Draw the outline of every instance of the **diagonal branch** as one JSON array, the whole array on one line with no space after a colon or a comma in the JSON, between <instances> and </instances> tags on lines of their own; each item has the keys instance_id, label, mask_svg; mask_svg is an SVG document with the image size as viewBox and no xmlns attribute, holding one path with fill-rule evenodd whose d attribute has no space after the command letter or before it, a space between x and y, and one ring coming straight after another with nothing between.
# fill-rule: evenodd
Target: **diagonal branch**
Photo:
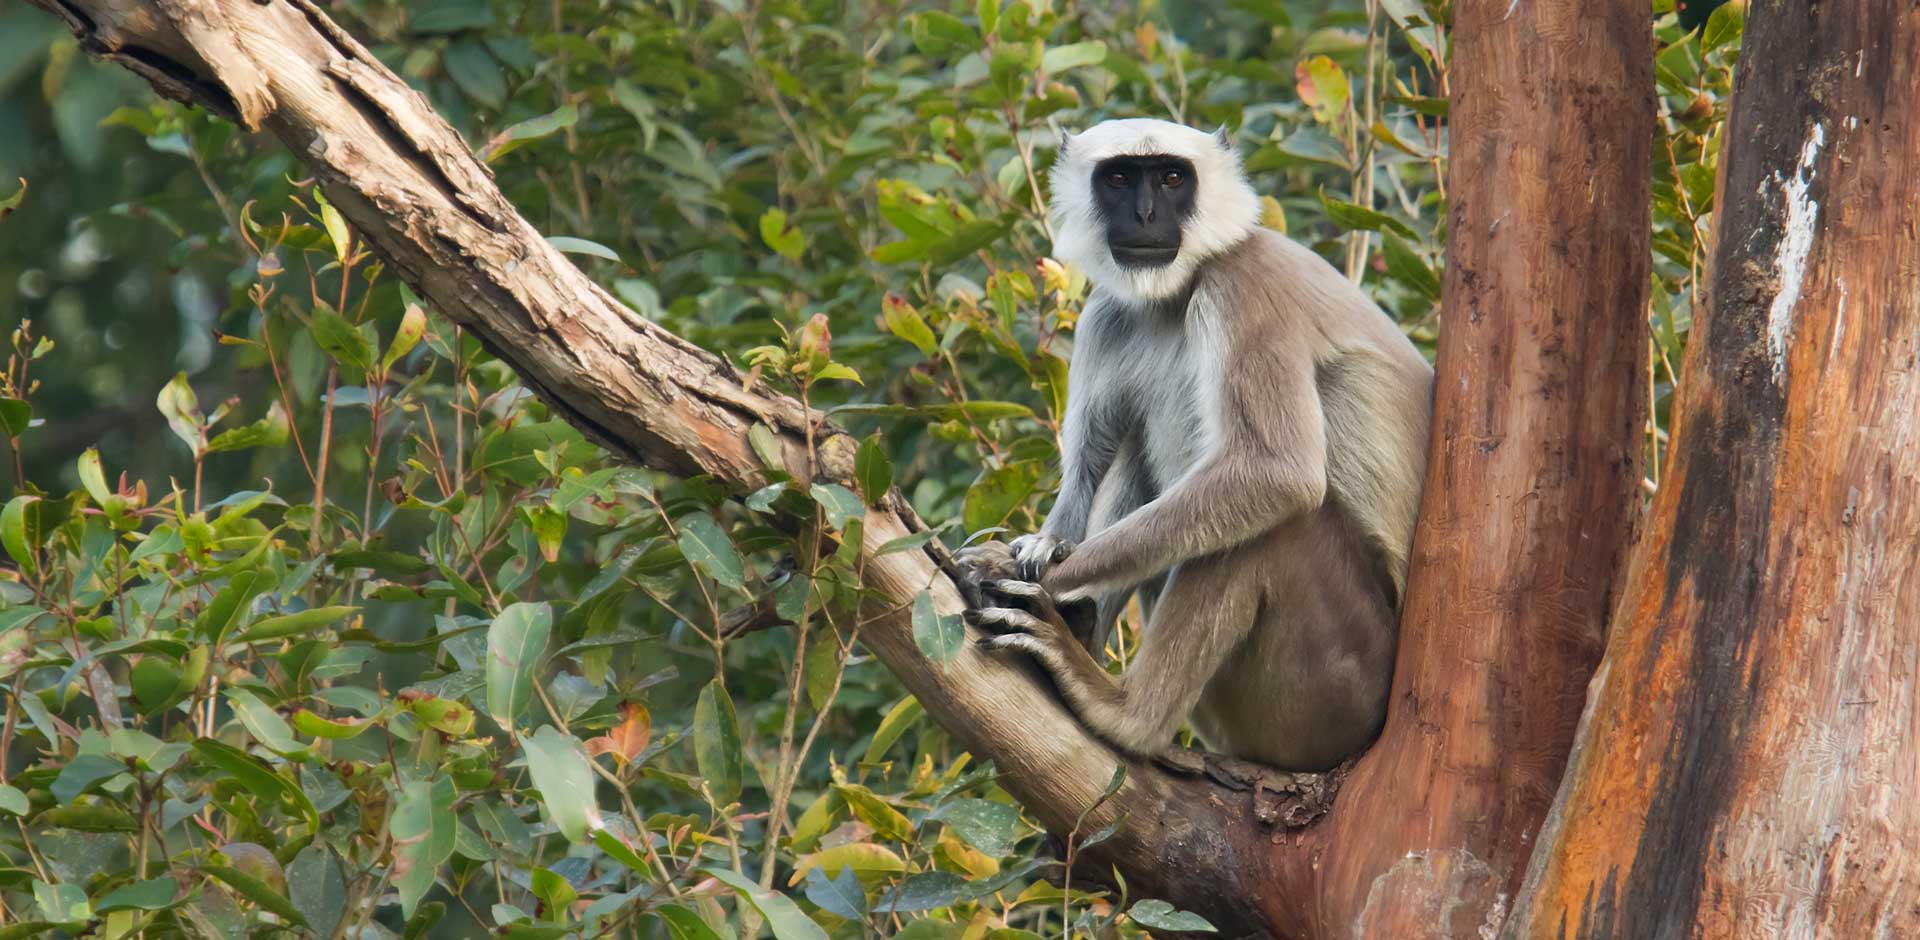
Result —
<instances>
[{"instance_id":1,"label":"diagonal branch","mask_svg":"<svg viewBox=\"0 0 1920 940\"><path fill-rule=\"evenodd\" d=\"M147 79L160 93L271 133L306 163L330 201L408 284L481 341L559 414L616 455L648 466L682 474L707 474L743 493L765 482L765 469L747 434L757 424L773 432L787 472L799 478L850 483L856 442L792 398L748 385L731 364L631 312L564 258L505 200L487 167L423 99L308 0L31 0L61 17L90 53L121 64ZM876 555L878 546L923 527L897 493L869 514L864 528L869 583L884 599L861 638L939 721L978 754L996 762L1004 784L1052 830L1063 833L1097 800L1120 759L1086 733L1033 674L967 646L953 661L935 665L918 652L905 611L919 591L930 590L939 609L956 612L962 604L937 541L924 550ZM1248 901L1262 889L1260 869L1235 861L1265 848L1250 793L1136 763L1123 790L1083 823L1091 832L1123 813L1133 822L1087 855L1090 870L1117 866L1135 890L1196 910L1238 933L1270 932ZM812 423L820 465L810 467L804 430Z\"/></svg>"}]
</instances>

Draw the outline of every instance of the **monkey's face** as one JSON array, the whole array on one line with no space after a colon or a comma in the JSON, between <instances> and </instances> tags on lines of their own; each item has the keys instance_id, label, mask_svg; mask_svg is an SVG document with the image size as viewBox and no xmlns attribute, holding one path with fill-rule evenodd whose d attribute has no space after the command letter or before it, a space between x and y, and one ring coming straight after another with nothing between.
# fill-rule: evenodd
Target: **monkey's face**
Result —
<instances>
[{"instance_id":1,"label":"monkey's face","mask_svg":"<svg viewBox=\"0 0 1920 940\"><path fill-rule=\"evenodd\" d=\"M1114 157L1100 161L1092 172L1092 192L1097 209L1105 223L1108 246L1114 261L1127 270L1158 268L1172 264L1180 254L1183 224L1194 211L1198 186L1193 163L1186 158L1164 155Z\"/></svg>"}]
</instances>

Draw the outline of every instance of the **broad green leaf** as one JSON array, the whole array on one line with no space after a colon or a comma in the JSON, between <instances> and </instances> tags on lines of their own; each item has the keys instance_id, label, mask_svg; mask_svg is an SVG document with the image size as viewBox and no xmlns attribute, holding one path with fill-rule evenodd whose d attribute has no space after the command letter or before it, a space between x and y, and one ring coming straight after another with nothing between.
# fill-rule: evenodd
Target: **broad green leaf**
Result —
<instances>
[{"instance_id":1,"label":"broad green leaf","mask_svg":"<svg viewBox=\"0 0 1920 940\"><path fill-rule=\"evenodd\" d=\"M530 142L549 136L577 123L579 116L578 107L569 103L549 113L514 124L494 136L481 151L482 159L490 163Z\"/></svg>"},{"instance_id":2,"label":"broad green leaf","mask_svg":"<svg viewBox=\"0 0 1920 940\"><path fill-rule=\"evenodd\" d=\"M208 452L225 452L260 447L277 447L286 443L291 432L291 425L286 412L279 401L269 404L268 413L260 419L247 425L230 429L215 436L207 445Z\"/></svg>"},{"instance_id":3,"label":"broad green leaf","mask_svg":"<svg viewBox=\"0 0 1920 940\"><path fill-rule=\"evenodd\" d=\"M375 346L368 334L325 305L317 305L311 313L311 332L316 343L343 364L363 372L367 371L373 362Z\"/></svg>"},{"instance_id":4,"label":"broad green leaf","mask_svg":"<svg viewBox=\"0 0 1920 940\"><path fill-rule=\"evenodd\" d=\"M32 407L29 402L16 398L0 397L0 433L4 433L9 438L17 438L31 426L32 418Z\"/></svg>"},{"instance_id":5,"label":"broad green leaf","mask_svg":"<svg viewBox=\"0 0 1920 940\"><path fill-rule=\"evenodd\" d=\"M696 762L699 772L706 780L714 799L721 805L731 803L741 793L743 772L740 737L734 706L724 686L716 679L702 689L696 704L693 732Z\"/></svg>"},{"instance_id":6,"label":"broad green leaf","mask_svg":"<svg viewBox=\"0 0 1920 940\"><path fill-rule=\"evenodd\" d=\"M1094 40L1047 48L1042 58L1042 69L1050 74L1057 74L1083 66L1097 65L1105 60L1107 53L1105 43Z\"/></svg>"},{"instance_id":7,"label":"broad green leaf","mask_svg":"<svg viewBox=\"0 0 1920 940\"><path fill-rule=\"evenodd\" d=\"M517 718L531 701L534 683L548 644L552 621L551 608L545 603L515 603L502 610L492 622L488 635L486 669L487 707L489 713L502 728L513 729Z\"/></svg>"},{"instance_id":8,"label":"broad green leaf","mask_svg":"<svg viewBox=\"0 0 1920 940\"><path fill-rule=\"evenodd\" d=\"M965 798L955 800L940 807L929 818L945 823L955 834L987 855L998 858L1009 854L1019 835L1019 811L1013 806L984 799Z\"/></svg>"},{"instance_id":9,"label":"broad green leaf","mask_svg":"<svg viewBox=\"0 0 1920 940\"><path fill-rule=\"evenodd\" d=\"M1346 116L1351 97L1350 83L1344 70L1328 56L1318 54L1302 61L1296 67L1297 90L1302 102L1308 105L1316 122L1325 125L1337 125Z\"/></svg>"},{"instance_id":10,"label":"broad green leaf","mask_svg":"<svg viewBox=\"0 0 1920 940\"><path fill-rule=\"evenodd\" d=\"M855 817L873 829L875 834L881 838L905 843L912 841L912 825L905 816L864 786L852 784L836 784L834 789L848 805Z\"/></svg>"},{"instance_id":11,"label":"broad green leaf","mask_svg":"<svg viewBox=\"0 0 1920 940\"><path fill-rule=\"evenodd\" d=\"M1021 507L1038 486L1042 468L1038 461L1022 460L985 470L968 490L963 500L963 523L970 532L1002 525L1015 510Z\"/></svg>"},{"instance_id":12,"label":"broad green leaf","mask_svg":"<svg viewBox=\"0 0 1920 940\"><path fill-rule=\"evenodd\" d=\"M622 260L617 252L610 248L597 242L582 238L570 236L549 236L547 240L555 249L565 253L586 255L616 262Z\"/></svg>"},{"instance_id":13,"label":"broad green leaf","mask_svg":"<svg viewBox=\"0 0 1920 940\"><path fill-rule=\"evenodd\" d=\"M1390 231L1410 240L1416 240L1417 236L1405 223L1383 213L1351 203L1328 198L1323 191L1320 200L1330 219L1346 230Z\"/></svg>"},{"instance_id":14,"label":"broad green leaf","mask_svg":"<svg viewBox=\"0 0 1920 940\"><path fill-rule=\"evenodd\" d=\"M314 737L332 740L344 740L354 738L375 725L373 721L365 719L328 719L306 709L300 709L291 717L291 724L299 733Z\"/></svg>"},{"instance_id":15,"label":"broad green leaf","mask_svg":"<svg viewBox=\"0 0 1920 940\"><path fill-rule=\"evenodd\" d=\"M30 575L37 571L36 553L39 531L38 518L42 497L30 495L19 495L10 500L0 512L0 543L22 571Z\"/></svg>"},{"instance_id":16,"label":"broad green leaf","mask_svg":"<svg viewBox=\"0 0 1920 940\"><path fill-rule=\"evenodd\" d=\"M71 804L76 798L109 779L129 770L125 761L99 754L80 754L64 766L49 786L49 790L58 802L63 805Z\"/></svg>"},{"instance_id":17,"label":"broad green leaf","mask_svg":"<svg viewBox=\"0 0 1920 940\"><path fill-rule=\"evenodd\" d=\"M572 842L584 841L591 830L598 830L602 825L595 796L595 775L583 745L571 735L550 726L543 726L532 735L521 739L529 772L550 821Z\"/></svg>"},{"instance_id":18,"label":"broad green leaf","mask_svg":"<svg viewBox=\"0 0 1920 940\"><path fill-rule=\"evenodd\" d=\"M347 605L313 608L261 619L233 638L233 642L240 643L289 637L305 634L336 622L357 612L360 607Z\"/></svg>"},{"instance_id":19,"label":"broad green leaf","mask_svg":"<svg viewBox=\"0 0 1920 940\"><path fill-rule=\"evenodd\" d=\"M872 908L879 913L910 913L927 911L950 906L970 895L969 885L965 879L951 872L933 871L910 876L893 890L883 893L881 901Z\"/></svg>"},{"instance_id":20,"label":"broad green leaf","mask_svg":"<svg viewBox=\"0 0 1920 940\"><path fill-rule=\"evenodd\" d=\"M176 436L190 447L195 455L205 453L207 443L196 397L184 372L177 374L168 384L163 387L156 400L157 406Z\"/></svg>"},{"instance_id":21,"label":"broad green leaf","mask_svg":"<svg viewBox=\"0 0 1920 940\"><path fill-rule=\"evenodd\" d=\"M896 741L924 715L924 709L915 696L910 695L895 704L883 718L877 727L862 759L863 763L871 764L879 762Z\"/></svg>"},{"instance_id":22,"label":"broad green leaf","mask_svg":"<svg viewBox=\"0 0 1920 940\"><path fill-rule=\"evenodd\" d=\"M448 46L442 59L447 74L467 97L488 108L499 109L504 105L508 92L507 78L500 65L479 41L462 39Z\"/></svg>"},{"instance_id":23,"label":"broad green leaf","mask_svg":"<svg viewBox=\"0 0 1920 940\"><path fill-rule=\"evenodd\" d=\"M957 656L965 643L965 626L958 614L941 614L936 611L930 592L923 590L916 596L911 616L913 635L917 648L933 663L945 663Z\"/></svg>"},{"instance_id":24,"label":"broad green leaf","mask_svg":"<svg viewBox=\"0 0 1920 940\"><path fill-rule=\"evenodd\" d=\"M33 892L36 904L44 917L52 921L65 923L84 922L92 917L92 907L82 884L70 883L51 884L36 879L33 883Z\"/></svg>"},{"instance_id":25,"label":"broad green leaf","mask_svg":"<svg viewBox=\"0 0 1920 940\"><path fill-rule=\"evenodd\" d=\"M742 561L730 538L714 519L705 512L695 512L677 519L679 547L688 561L717 582L737 590L743 588Z\"/></svg>"},{"instance_id":26,"label":"broad green leaf","mask_svg":"<svg viewBox=\"0 0 1920 940\"><path fill-rule=\"evenodd\" d=\"M233 574L195 620L195 629L198 636L216 644L223 642L232 630L247 619L255 599L273 586L273 576L269 571L262 569L245 569Z\"/></svg>"},{"instance_id":27,"label":"broad green leaf","mask_svg":"<svg viewBox=\"0 0 1920 940\"><path fill-rule=\"evenodd\" d=\"M806 239L804 233L791 225L785 212L777 208L770 208L759 218L759 232L766 245L788 260L797 261L804 250Z\"/></svg>"},{"instance_id":28,"label":"broad green leaf","mask_svg":"<svg viewBox=\"0 0 1920 940\"><path fill-rule=\"evenodd\" d=\"M796 860L794 872L789 885L797 885L814 870L838 872L850 870L865 881L882 881L888 876L905 872L905 862L899 855L884 846L869 842L850 842L808 854Z\"/></svg>"},{"instance_id":29,"label":"broad green leaf","mask_svg":"<svg viewBox=\"0 0 1920 940\"><path fill-rule=\"evenodd\" d=\"M1127 916L1143 927L1155 930L1171 932L1216 932L1216 928L1204 918L1196 914L1175 909L1172 905L1164 901L1152 899L1136 901L1127 912Z\"/></svg>"},{"instance_id":30,"label":"broad green leaf","mask_svg":"<svg viewBox=\"0 0 1920 940\"><path fill-rule=\"evenodd\" d=\"M725 940L722 935L690 908L677 904L664 904L652 910L668 928L674 940Z\"/></svg>"},{"instance_id":31,"label":"broad green leaf","mask_svg":"<svg viewBox=\"0 0 1920 940\"><path fill-rule=\"evenodd\" d=\"M401 322L397 329L394 337L381 359L381 370L388 370L415 347L426 332L426 316L423 308L418 303L409 303L405 308Z\"/></svg>"},{"instance_id":32,"label":"broad green leaf","mask_svg":"<svg viewBox=\"0 0 1920 940\"><path fill-rule=\"evenodd\" d=\"M305 918L316 937L331 938L346 909L346 882L335 854L328 846L315 844L301 850L294 858L287 869L289 899Z\"/></svg>"},{"instance_id":33,"label":"broad green leaf","mask_svg":"<svg viewBox=\"0 0 1920 940\"><path fill-rule=\"evenodd\" d=\"M867 504L876 505L891 490L893 483L893 468L880 434L874 434L865 439L856 452L855 465L855 477Z\"/></svg>"},{"instance_id":34,"label":"broad green leaf","mask_svg":"<svg viewBox=\"0 0 1920 940\"><path fill-rule=\"evenodd\" d=\"M352 243L351 232L344 218L316 188L315 195L320 207L323 226L333 247L337 261L344 262L351 253Z\"/></svg>"},{"instance_id":35,"label":"broad green leaf","mask_svg":"<svg viewBox=\"0 0 1920 940\"><path fill-rule=\"evenodd\" d=\"M77 462L80 479L89 496L97 506L106 507L113 493L107 484L97 448L87 448Z\"/></svg>"},{"instance_id":36,"label":"broad green leaf","mask_svg":"<svg viewBox=\"0 0 1920 940\"><path fill-rule=\"evenodd\" d=\"M4 811L17 816L24 816L29 812L30 806L29 800L24 792L13 786L5 784L0 784L0 811Z\"/></svg>"},{"instance_id":37,"label":"broad green leaf","mask_svg":"<svg viewBox=\"0 0 1920 940\"><path fill-rule=\"evenodd\" d=\"M283 717L251 693L243 689L228 688L226 694L233 711L256 741L273 751L290 756L304 756L307 750L295 740L291 729Z\"/></svg>"},{"instance_id":38,"label":"broad green leaf","mask_svg":"<svg viewBox=\"0 0 1920 940\"><path fill-rule=\"evenodd\" d=\"M839 484L823 484L815 483L810 491L815 501L824 511L828 525L836 531L845 531L850 521L862 518L865 513L865 506L860 497Z\"/></svg>"},{"instance_id":39,"label":"broad green leaf","mask_svg":"<svg viewBox=\"0 0 1920 940\"><path fill-rule=\"evenodd\" d=\"M202 863L201 870L221 881L243 898L297 926L307 926L304 916L288 897L283 874L279 877L282 884L277 885L237 866L214 863Z\"/></svg>"},{"instance_id":40,"label":"broad green leaf","mask_svg":"<svg viewBox=\"0 0 1920 940\"><path fill-rule=\"evenodd\" d=\"M108 913L119 910L159 910L171 906L179 885L171 875L158 878L126 884L110 892L100 899L95 909L97 913Z\"/></svg>"},{"instance_id":41,"label":"broad green leaf","mask_svg":"<svg viewBox=\"0 0 1920 940\"><path fill-rule=\"evenodd\" d=\"M732 889L745 901L753 906L765 917L777 940L829 940L826 932L805 914L786 896L761 887L751 879L726 869L711 866L701 871Z\"/></svg>"},{"instance_id":42,"label":"broad green leaf","mask_svg":"<svg viewBox=\"0 0 1920 940\"><path fill-rule=\"evenodd\" d=\"M419 902L433 885L438 867L450 857L455 845L457 820L453 810L455 789L451 778L440 777L431 781L415 780L405 786L396 800L389 826L393 847L392 880L400 896L403 916L411 917Z\"/></svg>"},{"instance_id":43,"label":"broad green leaf","mask_svg":"<svg viewBox=\"0 0 1920 940\"><path fill-rule=\"evenodd\" d=\"M270 806L289 812L297 812L306 818L313 827L318 828L318 813L302 789L276 773L260 760L234 747L209 738L193 741L193 749L198 760L232 777L250 792Z\"/></svg>"},{"instance_id":44,"label":"broad green leaf","mask_svg":"<svg viewBox=\"0 0 1920 940\"><path fill-rule=\"evenodd\" d=\"M822 909L848 920L858 922L864 919L867 913L867 898L860 880L850 868L841 868L835 876L829 877L824 869L816 867L806 873L805 895L809 901Z\"/></svg>"}]
</instances>

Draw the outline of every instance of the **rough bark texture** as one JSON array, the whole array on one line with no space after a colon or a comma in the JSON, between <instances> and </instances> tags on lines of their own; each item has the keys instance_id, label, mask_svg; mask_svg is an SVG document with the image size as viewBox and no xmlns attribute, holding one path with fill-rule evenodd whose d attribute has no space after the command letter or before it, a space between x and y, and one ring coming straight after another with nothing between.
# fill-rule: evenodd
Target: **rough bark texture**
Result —
<instances>
[{"instance_id":1,"label":"rough bark texture","mask_svg":"<svg viewBox=\"0 0 1920 940\"><path fill-rule=\"evenodd\" d=\"M1123 812L1131 821L1088 858L1090 873L1117 866L1133 890L1204 914L1227 934L1322 938L1483 937L1497 926L1566 752L1629 526L1641 416L1636 393L1646 277L1650 73L1645 8L1629 1L1463 2L1458 16L1463 85L1454 106L1453 251L1439 368L1435 442L1392 708L1382 741L1357 764L1331 815L1304 829L1267 825L1273 795L1136 762L1121 793L1085 824L1095 829ZM845 481L852 443L790 398L747 389L731 366L626 310L557 253L500 195L485 167L428 105L307 0L31 0L65 19L88 51L128 66L164 93L272 133L301 158L360 235L436 308L480 337L553 407L615 453L665 470L706 473L745 492L765 478L747 433L758 424L774 434L790 473ZM1056 833L1069 827L1110 778L1118 758L1084 732L1030 673L970 648L942 667L918 653L903 608L923 588L947 611L960 605L941 550L873 555L871 550L920 526L897 497L868 513L869 583L893 602L861 637L942 724L1002 770L1004 784Z\"/></svg>"},{"instance_id":2,"label":"rough bark texture","mask_svg":"<svg viewBox=\"0 0 1920 940\"><path fill-rule=\"evenodd\" d=\"M1865 0L1848 4L1766 3L1750 12L1729 125L1710 306L1691 337L1670 460L1643 545L1638 546L1580 743L1507 938L1920 937L1920 810L1911 793L1920 768L1915 677L1920 671L1920 233L1915 232L1920 181L1920 12L1911 3Z\"/></svg>"},{"instance_id":3,"label":"rough bark texture","mask_svg":"<svg viewBox=\"0 0 1920 940\"><path fill-rule=\"evenodd\" d=\"M1647 10L1634 2L1465 0L1457 5L1450 125L1448 258L1438 359L1434 430L1389 723L1382 738L1358 765L1324 834L1330 852L1307 917L1315 935L1381 938L1480 938L1500 928L1566 760L1629 547L1640 479L1639 442L1646 417L1637 379L1645 369L1653 83ZM1339 811L1365 804L1364 817Z\"/></svg>"}]
</instances>

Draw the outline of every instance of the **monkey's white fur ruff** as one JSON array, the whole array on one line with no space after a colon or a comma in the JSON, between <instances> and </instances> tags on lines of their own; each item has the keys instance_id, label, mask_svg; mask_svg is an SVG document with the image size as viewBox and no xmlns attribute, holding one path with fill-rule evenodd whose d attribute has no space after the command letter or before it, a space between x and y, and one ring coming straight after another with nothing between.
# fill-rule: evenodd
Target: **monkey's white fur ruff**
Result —
<instances>
[{"instance_id":1,"label":"monkey's white fur ruff","mask_svg":"<svg viewBox=\"0 0 1920 940\"><path fill-rule=\"evenodd\" d=\"M1122 300L1136 302L1167 299L1189 284L1198 265L1246 238L1257 227L1260 202L1243 175L1239 156L1224 137L1154 118L1105 121L1063 141L1064 153L1051 172L1052 202L1050 216L1054 236L1053 257L1081 269L1092 281ZM1101 161L1115 156L1173 155L1192 161L1197 191L1193 213L1182 226L1182 244L1175 262L1159 268L1125 268L1112 257L1091 190L1093 168Z\"/></svg>"}]
</instances>

